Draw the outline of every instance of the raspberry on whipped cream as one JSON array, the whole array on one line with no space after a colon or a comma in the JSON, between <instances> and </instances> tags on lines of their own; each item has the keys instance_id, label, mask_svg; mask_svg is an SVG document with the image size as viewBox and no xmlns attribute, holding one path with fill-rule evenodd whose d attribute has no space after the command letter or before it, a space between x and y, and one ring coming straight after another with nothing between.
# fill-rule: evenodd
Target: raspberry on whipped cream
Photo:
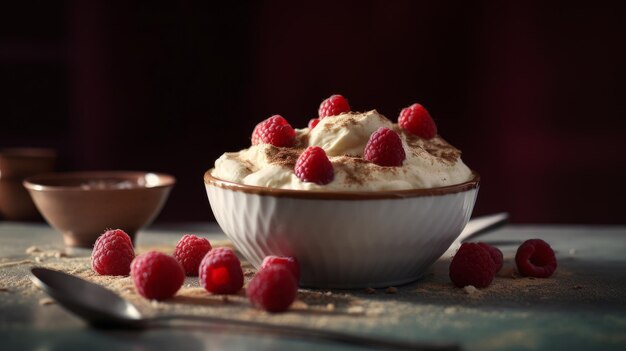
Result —
<instances>
[{"instance_id":1,"label":"raspberry on whipped cream","mask_svg":"<svg viewBox=\"0 0 626 351\"><path fill-rule=\"evenodd\" d=\"M472 177L472 172L460 158L461 152L437 135L429 140L410 133L374 110L360 113L350 112L327 118L322 118L314 128L296 129L295 141L292 147L278 147L270 144L262 143L240 151L223 154L216 162L212 174L215 178L246 185L285 189L327 191L375 191L431 188L457 184L469 181ZM381 166L364 159L364 150L372 134L381 127L391 129L399 135L406 158L400 167L391 167ZM334 169L334 178L330 183L321 185L313 182L304 182L295 175L294 167L298 158L309 146L319 146L324 150Z\"/></svg>"}]
</instances>

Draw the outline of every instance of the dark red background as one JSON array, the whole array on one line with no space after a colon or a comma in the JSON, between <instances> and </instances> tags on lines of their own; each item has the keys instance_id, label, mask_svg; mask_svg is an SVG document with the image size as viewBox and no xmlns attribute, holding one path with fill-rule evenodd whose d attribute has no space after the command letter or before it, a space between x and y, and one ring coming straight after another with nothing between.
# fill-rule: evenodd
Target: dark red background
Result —
<instances>
[{"instance_id":1,"label":"dark red background","mask_svg":"<svg viewBox=\"0 0 626 351\"><path fill-rule=\"evenodd\" d=\"M625 120L626 6L620 2L562 3L527 2L393 1L313 2L303 5L287 1L257 2L245 4L222 2L125 3L121 1L23 1L0 5L0 146L52 146L60 151L59 170L130 169L169 172L179 179L160 220L212 220L201 177L221 153L247 147L252 127L259 121L279 112L295 126L303 126L315 114L320 100L335 92L346 96L355 110L377 109L394 120L401 108L417 101L425 105L437 121L441 135L464 151L463 159L483 176L476 214L507 210L515 222L566 223L626 223L623 203L626 198L626 124Z\"/></svg>"}]
</instances>

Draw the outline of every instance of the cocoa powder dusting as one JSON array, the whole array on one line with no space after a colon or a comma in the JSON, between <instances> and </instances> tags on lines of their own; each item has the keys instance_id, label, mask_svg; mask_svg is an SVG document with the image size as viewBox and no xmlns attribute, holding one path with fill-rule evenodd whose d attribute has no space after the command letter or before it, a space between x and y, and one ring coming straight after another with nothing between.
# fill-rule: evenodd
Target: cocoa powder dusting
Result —
<instances>
[{"instance_id":1,"label":"cocoa powder dusting","mask_svg":"<svg viewBox=\"0 0 626 351\"><path fill-rule=\"evenodd\" d=\"M358 126L359 122L353 117L361 113L353 112L347 112L349 113L345 113L350 116L349 117L342 120L338 123L332 124L326 124L323 126L324 130L324 132L328 132L332 129L345 128L349 128L353 126ZM329 117L324 117L327 118L332 118L335 116L327 116Z\"/></svg>"},{"instance_id":2,"label":"cocoa powder dusting","mask_svg":"<svg viewBox=\"0 0 626 351\"><path fill-rule=\"evenodd\" d=\"M367 161L357 156L342 156L332 165L337 169L344 172L346 175L346 183L350 184L361 185L366 183L372 179L372 177L367 169L371 164Z\"/></svg>"},{"instance_id":3,"label":"cocoa powder dusting","mask_svg":"<svg viewBox=\"0 0 626 351\"><path fill-rule=\"evenodd\" d=\"M255 168L254 164L248 160L241 160L242 164L249 172L253 172Z\"/></svg>"},{"instance_id":4,"label":"cocoa powder dusting","mask_svg":"<svg viewBox=\"0 0 626 351\"><path fill-rule=\"evenodd\" d=\"M296 136L294 147L297 148L301 148L303 149L307 147L309 142L309 133L301 132Z\"/></svg>"},{"instance_id":5,"label":"cocoa powder dusting","mask_svg":"<svg viewBox=\"0 0 626 351\"><path fill-rule=\"evenodd\" d=\"M340 128L349 128L353 126L358 126L359 124L359 122L352 116L356 114L352 112L350 112L350 118L345 119L340 123L335 125Z\"/></svg>"},{"instance_id":6,"label":"cocoa powder dusting","mask_svg":"<svg viewBox=\"0 0 626 351\"><path fill-rule=\"evenodd\" d=\"M406 137L407 143L411 148L415 150L414 154L419 155L419 150L423 150L429 154L438 158L447 163L452 164L457 162L461 155L461 151L450 144L439 136L429 140L423 139L405 132L403 132Z\"/></svg>"},{"instance_id":7,"label":"cocoa powder dusting","mask_svg":"<svg viewBox=\"0 0 626 351\"><path fill-rule=\"evenodd\" d=\"M299 148L294 148L271 147L266 149L265 153L269 163L274 164L280 165L291 168L295 166L297 160L300 155L305 149Z\"/></svg>"}]
</instances>

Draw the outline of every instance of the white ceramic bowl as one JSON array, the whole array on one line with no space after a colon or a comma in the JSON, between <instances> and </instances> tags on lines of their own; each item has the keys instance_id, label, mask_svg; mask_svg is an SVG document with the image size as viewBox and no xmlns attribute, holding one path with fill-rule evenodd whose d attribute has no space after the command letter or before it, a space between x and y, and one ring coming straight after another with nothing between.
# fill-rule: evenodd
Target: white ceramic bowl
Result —
<instances>
[{"instance_id":1,"label":"white ceramic bowl","mask_svg":"<svg viewBox=\"0 0 626 351\"><path fill-rule=\"evenodd\" d=\"M403 284L418 279L431 264L438 259L455 240L469 220L479 188L479 175L475 172L472 180L458 185L429 189L374 192L325 192L275 189L243 185L225 181L213 177L210 169L204 176L206 189L212 210L221 228L243 255L258 268L266 255L283 255L296 257L301 267L301 286L322 288L348 288L385 287Z\"/></svg>"}]
</instances>

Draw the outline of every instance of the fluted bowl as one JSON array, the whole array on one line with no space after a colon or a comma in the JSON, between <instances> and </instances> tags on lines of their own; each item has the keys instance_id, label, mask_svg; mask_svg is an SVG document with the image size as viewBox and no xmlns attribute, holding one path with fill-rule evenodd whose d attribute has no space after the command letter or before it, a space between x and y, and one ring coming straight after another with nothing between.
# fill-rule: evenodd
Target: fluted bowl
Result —
<instances>
[{"instance_id":1,"label":"fluted bowl","mask_svg":"<svg viewBox=\"0 0 626 351\"><path fill-rule=\"evenodd\" d=\"M437 260L456 239L469 220L477 196L480 176L474 172L471 180L457 185L427 189L369 192L329 192L275 189L238 184L215 178L208 170L203 177L211 208L219 225L240 252L257 268L266 255L296 256L301 268L301 286L321 288L354 288L395 286L417 280L432 263Z\"/></svg>"}]
</instances>

